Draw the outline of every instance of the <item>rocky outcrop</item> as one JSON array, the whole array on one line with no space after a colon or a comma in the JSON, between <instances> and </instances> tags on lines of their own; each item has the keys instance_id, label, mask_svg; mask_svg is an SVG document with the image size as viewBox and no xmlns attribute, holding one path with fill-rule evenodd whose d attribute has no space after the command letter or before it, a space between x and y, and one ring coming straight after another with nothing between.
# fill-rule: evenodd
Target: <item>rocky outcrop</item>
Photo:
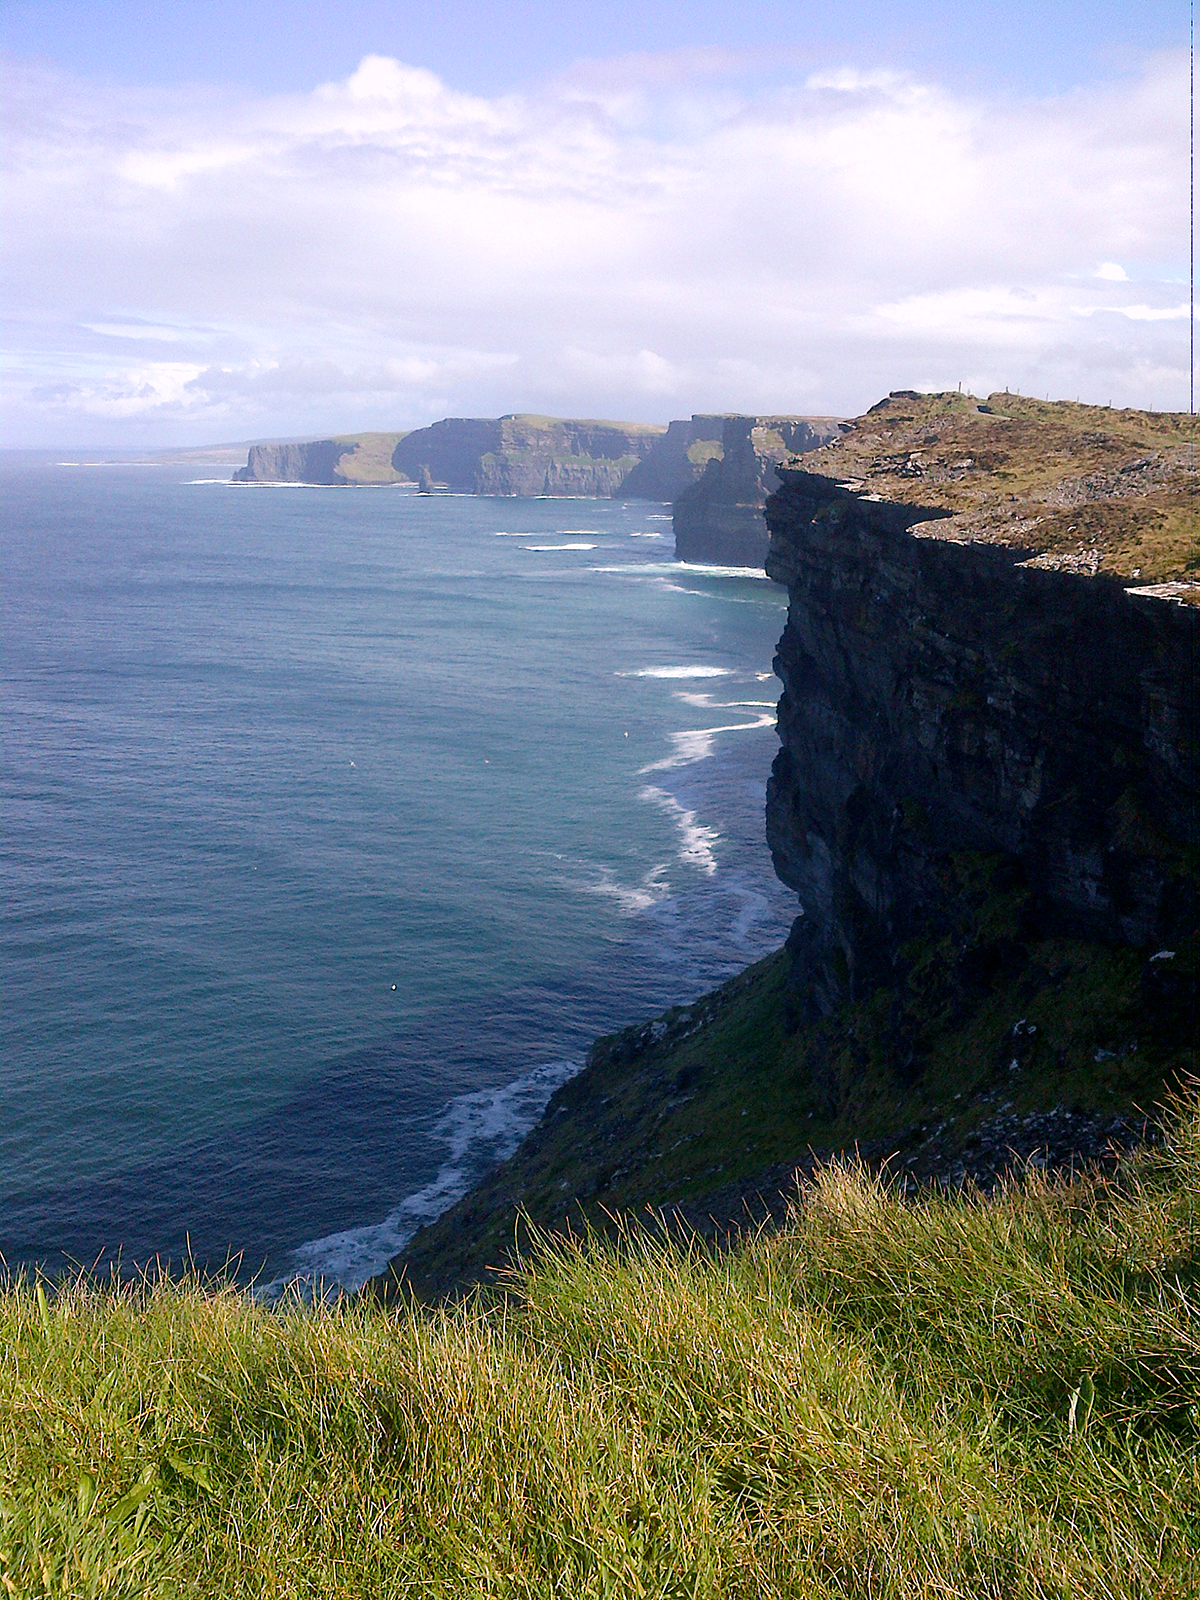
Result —
<instances>
[{"instance_id":1,"label":"rocky outcrop","mask_svg":"<svg viewBox=\"0 0 1200 1600\"><path fill-rule=\"evenodd\" d=\"M768 494L778 486L777 465L791 457L827 445L838 433L838 423L832 419L789 417L733 416L722 419L720 454L710 459L696 481L676 496L673 511L676 557L682 561L762 568L769 543L762 510Z\"/></svg>"},{"instance_id":2,"label":"rocky outcrop","mask_svg":"<svg viewBox=\"0 0 1200 1600\"><path fill-rule=\"evenodd\" d=\"M781 747L768 790L767 831L777 870L804 907L791 936L795 990L811 1014L824 1014L898 977L908 940L952 926L966 860L988 859L1034 904L1042 932L1154 949L1174 947L1195 932L1198 817L1195 669L1200 610L1132 589L1124 581L1038 565L1036 552L995 543L957 542L947 507L885 499L833 477L789 466L765 510L772 541L766 570L789 590L789 612L775 667L785 687L778 712Z\"/></svg>"}]
</instances>

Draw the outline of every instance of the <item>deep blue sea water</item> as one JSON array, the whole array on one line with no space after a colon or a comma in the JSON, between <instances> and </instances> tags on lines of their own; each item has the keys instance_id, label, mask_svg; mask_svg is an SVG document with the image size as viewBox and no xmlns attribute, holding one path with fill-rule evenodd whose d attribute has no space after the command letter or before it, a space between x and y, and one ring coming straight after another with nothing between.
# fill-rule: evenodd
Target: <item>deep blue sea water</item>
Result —
<instances>
[{"instance_id":1,"label":"deep blue sea water","mask_svg":"<svg viewBox=\"0 0 1200 1600\"><path fill-rule=\"evenodd\" d=\"M193 1258L269 1282L298 1273L357 1284L518 1140L596 1035L694 997L783 941L796 904L774 877L763 837L763 789L776 744L771 656L784 619L784 594L763 579L673 563L668 507L644 502L479 499L388 489L242 488L176 468L33 465L4 468L3 958L6 1018L0 1080L0 1250L9 1263Z\"/></svg>"}]
</instances>

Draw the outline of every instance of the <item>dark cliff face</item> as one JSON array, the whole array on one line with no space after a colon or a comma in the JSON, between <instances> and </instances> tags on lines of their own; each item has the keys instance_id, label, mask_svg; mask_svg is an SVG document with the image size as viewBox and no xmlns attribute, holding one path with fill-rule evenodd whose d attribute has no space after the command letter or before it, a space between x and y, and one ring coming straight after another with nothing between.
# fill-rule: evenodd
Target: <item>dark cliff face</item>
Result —
<instances>
[{"instance_id":1,"label":"dark cliff face","mask_svg":"<svg viewBox=\"0 0 1200 1600\"><path fill-rule=\"evenodd\" d=\"M683 561L762 568L767 555L768 537L762 509L768 494L778 487L777 465L792 456L820 448L838 436L838 423L828 419L735 416L722 419L721 454L708 462L702 474L674 500L673 515L676 557Z\"/></svg>"},{"instance_id":2,"label":"dark cliff face","mask_svg":"<svg viewBox=\"0 0 1200 1600\"><path fill-rule=\"evenodd\" d=\"M701 476L708 462L721 454L724 416L695 414L690 420L672 421L664 435L649 454L631 470L621 487L622 495L665 501L672 500Z\"/></svg>"},{"instance_id":3,"label":"dark cliff face","mask_svg":"<svg viewBox=\"0 0 1200 1600\"><path fill-rule=\"evenodd\" d=\"M790 608L775 667L785 687L778 714L781 745L768 791L767 831L778 873L797 892L804 910L791 937L796 988L812 1012L824 1013L895 978L908 939L951 925L965 859L986 859L1031 897L1044 932L1146 947L1170 946L1194 930L1197 809L1195 675L1199 610L1126 589L1121 581L1021 564L1027 552L939 538L940 511L869 497L830 478L793 468L767 503L770 575L789 588Z\"/></svg>"},{"instance_id":4,"label":"dark cliff face","mask_svg":"<svg viewBox=\"0 0 1200 1600\"><path fill-rule=\"evenodd\" d=\"M460 492L474 492L479 458L498 447L500 440L500 419L450 418L410 433L398 443L392 457L394 469L415 481L440 483Z\"/></svg>"},{"instance_id":5,"label":"dark cliff face","mask_svg":"<svg viewBox=\"0 0 1200 1600\"><path fill-rule=\"evenodd\" d=\"M297 444L257 445L250 448L247 466L233 473L234 482L292 482L323 485L338 485L350 481L337 471L342 458L353 453L354 444L330 439Z\"/></svg>"}]
</instances>

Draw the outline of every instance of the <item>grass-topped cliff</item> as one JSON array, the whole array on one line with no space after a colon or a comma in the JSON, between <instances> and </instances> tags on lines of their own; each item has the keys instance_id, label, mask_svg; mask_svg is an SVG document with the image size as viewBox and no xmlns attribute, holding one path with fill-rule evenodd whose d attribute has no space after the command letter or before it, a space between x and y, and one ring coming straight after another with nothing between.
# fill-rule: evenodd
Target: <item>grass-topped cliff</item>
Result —
<instances>
[{"instance_id":1,"label":"grass-topped cliff","mask_svg":"<svg viewBox=\"0 0 1200 1600\"><path fill-rule=\"evenodd\" d=\"M404 474L393 468L393 453L405 435L400 433L368 432L344 435L309 442L254 445L250 448L246 466L233 473L233 481L248 483L294 482L326 486L367 485L388 485L406 481Z\"/></svg>"},{"instance_id":2,"label":"grass-topped cliff","mask_svg":"<svg viewBox=\"0 0 1200 1600\"><path fill-rule=\"evenodd\" d=\"M1196 611L1188 606L1195 476L1183 420L1016 400L894 394L832 445L788 466L768 504L771 573L790 590L779 654L781 747L768 792L768 832L778 869L804 905L787 947L700 1001L600 1042L516 1156L431 1228L362 1297L267 1309L232 1288L173 1283L0 1288L0 1582L8 1596L412 1596L878 1600L1191 1600L1200 1586L1200 1121L1196 1106ZM501 472L540 470L541 419L515 419L498 452L484 422L437 435ZM623 464L627 439L610 431L570 457Z\"/></svg>"},{"instance_id":3,"label":"grass-topped cliff","mask_svg":"<svg viewBox=\"0 0 1200 1600\"><path fill-rule=\"evenodd\" d=\"M990 1179L1012 1161L1097 1155L1113 1135L1125 1138L1182 1073L1192 1070L1197 912L1196 610L1145 586L1054 554L1052 533L1063 507L1104 518L1114 504L1142 520L1136 551L1155 577L1188 570L1173 541L1195 486L1183 418L1112 412L1102 434L1090 408L1014 401L1008 412L961 395L891 395L835 442L780 467L782 486L767 500L768 572L790 590L787 622L778 650L780 748L767 790L766 829L776 868L802 909L784 953L691 1008L602 1043L515 1157L406 1248L390 1274L424 1295L447 1295L502 1262L527 1225L558 1230L642 1207L680 1208L699 1226L777 1205L796 1171L817 1156L856 1147L918 1180Z\"/></svg>"},{"instance_id":4,"label":"grass-topped cliff","mask_svg":"<svg viewBox=\"0 0 1200 1600\"><path fill-rule=\"evenodd\" d=\"M984 401L968 395L895 392L855 421L841 439L803 459L806 470L852 481L879 498L944 508L954 519L923 530L938 538L1018 547L1037 565L1088 574L1105 573L1147 585L1192 580L1200 567L1200 482L1195 419L1185 414L1119 409L995 393Z\"/></svg>"},{"instance_id":5,"label":"grass-topped cliff","mask_svg":"<svg viewBox=\"0 0 1200 1600\"><path fill-rule=\"evenodd\" d=\"M860 1170L831 1168L816 1175L788 1226L725 1253L634 1237L608 1246L548 1250L500 1302L391 1315L366 1302L266 1311L241 1294L165 1282L112 1294L68 1285L49 1297L23 1285L0 1293L0 1582L9 1596L438 1597L692 1597L696 1600L1192 1600L1200 1552L1197 1385L1200 1380L1200 1121L1185 1110L1161 1148L1132 1159L1114 1176L1018 1186L993 1196L903 1198Z\"/></svg>"}]
</instances>

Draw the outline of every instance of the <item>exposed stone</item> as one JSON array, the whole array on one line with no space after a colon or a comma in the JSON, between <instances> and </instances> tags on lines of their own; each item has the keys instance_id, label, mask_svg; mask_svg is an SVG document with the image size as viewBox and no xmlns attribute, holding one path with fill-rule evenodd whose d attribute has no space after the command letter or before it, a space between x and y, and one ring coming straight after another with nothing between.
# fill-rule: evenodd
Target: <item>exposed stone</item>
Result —
<instances>
[{"instance_id":1,"label":"exposed stone","mask_svg":"<svg viewBox=\"0 0 1200 1600\"><path fill-rule=\"evenodd\" d=\"M1198 830L1195 700L1197 609L1130 594L1118 580L1031 567L1009 548L940 540L940 509L875 499L824 476L792 466L765 510L772 541L766 570L789 589L790 608L775 667L785 686L778 713L781 745L768 791L767 832L778 873L798 893L804 913L792 932L797 988L822 1013L891 979L904 940L948 923L957 852L998 852L1036 896L1046 932L1158 948L1182 938L1195 920L1193 852Z\"/></svg>"},{"instance_id":2,"label":"exposed stone","mask_svg":"<svg viewBox=\"0 0 1200 1600\"><path fill-rule=\"evenodd\" d=\"M793 456L823 446L838 435L839 425L832 419L791 417L733 416L722 419L721 454L710 460L696 482L677 495L673 508L676 558L690 562L763 568L769 540L763 514L764 499L778 486L777 465Z\"/></svg>"}]
</instances>

